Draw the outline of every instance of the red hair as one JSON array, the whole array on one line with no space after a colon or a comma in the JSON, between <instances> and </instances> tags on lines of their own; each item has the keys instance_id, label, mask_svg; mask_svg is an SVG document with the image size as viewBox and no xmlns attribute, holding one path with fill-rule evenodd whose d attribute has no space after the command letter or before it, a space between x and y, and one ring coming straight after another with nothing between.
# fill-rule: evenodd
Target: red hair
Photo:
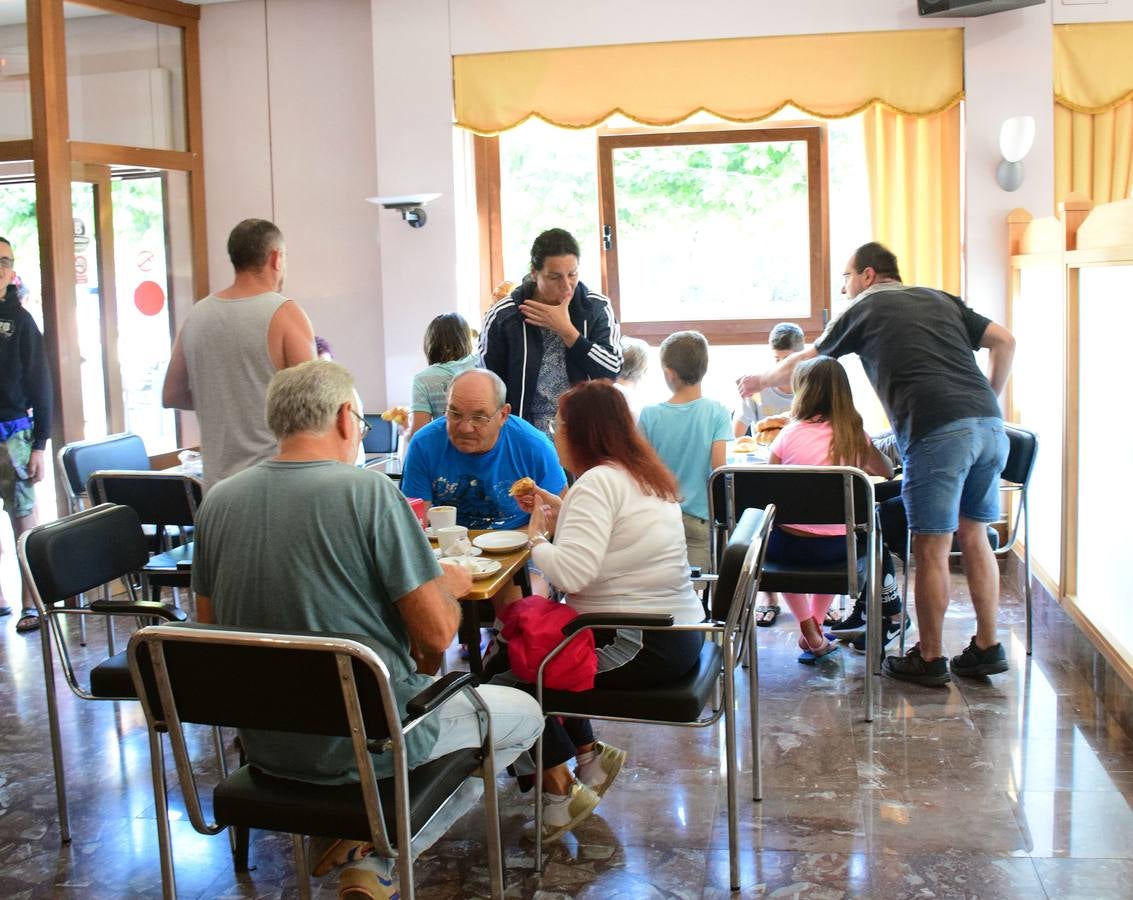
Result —
<instances>
[{"instance_id":1,"label":"red hair","mask_svg":"<svg viewBox=\"0 0 1133 900\"><path fill-rule=\"evenodd\" d=\"M624 469L638 484L643 492L674 503L679 497L678 481L637 429L624 396L609 380L595 380L578 383L560 396L558 414L566 435L573 461L580 469L576 476L600 464L612 464Z\"/></svg>"}]
</instances>

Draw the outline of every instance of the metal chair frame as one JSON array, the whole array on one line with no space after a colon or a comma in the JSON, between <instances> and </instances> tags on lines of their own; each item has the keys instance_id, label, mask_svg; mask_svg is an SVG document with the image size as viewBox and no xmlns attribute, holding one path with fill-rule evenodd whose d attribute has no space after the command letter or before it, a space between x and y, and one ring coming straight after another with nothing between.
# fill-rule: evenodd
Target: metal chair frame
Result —
<instances>
[{"instance_id":1,"label":"metal chair frame","mask_svg":"<svg viewBox=\"0 0 1133 900\"><path fill-rule=\"evenodd\" d=\"M736 701L735 670L750 649L750 666L748 670L753 772L753 801L762 800L761 758L759 740L758 681L757 647L755 638L754 609L767 539L776 511L772 505L761 512L762 518L755 527L743 559L727 616L724 620L710 620L694 625L674 625L671 616L649 615L588 614L577 617L564 630L566 637L547 656L537 669L536 697L546 716L558 716L692 728L712 727L723 717L725 725L726 767L730 869L731 885L737 890L739 882L738 822L739 765L735 713ZM724 702L709 715L685 722L560 710L545 705L543 680L546 667L570 642L578 631L597 628L616 628L620 624L643 630L700 632L722 643L723 664L716 683L723 681ZM535 749L535 869L542 869L542 792L543 772L541 764L543 738L541 733ZM718 584L716 577L708 576L709 583ZM644 624L652 619L657 624Z\"/></svg>"},{"instance_id":2,"label":"metal chair frame","mask_svg":"<svg viewBox=\"0 0 1133 900\"><path fill-rule=\"evenodd\" d=\"M873 484L868 475L857 467L841 466L764 465L760 466L724 466L713 471L708 481L709 523L723 522L728 533L734 528L738 513L744 511L737 506L737 480L758 484L782 482L782 486L768 492L767 497L751 487L745 487L744 508L770 502L776 505L778 518L789 523L812 524L840 524L846 527L846 592L856 597L860 592L857 569L857 534L865 534L866 545L867 629L865 688L865 720L870 723L874 716L874 675L878 675L882 649L880 630L880 540ZM811 514L800 501L792 497L791 480L816 478L838 484L842 499L843 517L828 522ZM717 513L717 484L723 494L725 508L723 519ZM715 560L718 540L716 527L712 527L710 557Z\"/></svg>"},{"instance_id":3,"label":"metal chair frame","mask_svg":"<svg viewBox=\"0 0 1133 900\"><path fill-rule=\"evenodd\" d=\"M411 853L412 837L408 791L408 766L405 735L421 725L450 696L463 691L477 709L481 723L481 772L495 772L490 711L475 689L475 679L468 673L450 673L408 703L409 719L402 723L386 666L373 648L348 636L267 632L194 625L188 626L152 626L134 633L129 644L129 664L148 724L164 898L176 898L176 889L160 734L168 734L190 822L200 834L216 834L227 826L206 818L183 729L185 721L217 726L243 726L235 714L201 710L202 696L194 687L192 717L184 721L164 651L171 642L189 645L321 653L333 656L346 724L338 735L352 739L371 839L377 853L394 858L399 856L387 833L371 753L392 753L398 848L407 848L408 862L399 866L401 897L410 900L415 896ZM484 775L491 885L493 898L502 898L504 890L496 782L492 775ZM309 897L306 854L301 835L292 835L300 897ZM271 730L296 731L303 727L306 711L298 704L277 717ZM386 733L371 738L366 721L381 722ZM359 673L364 681L372 679L369 692L359 690ZM451 793L432 816L451 801ZM149 665L141 663L143 648Z\"/></svg>"},{"instance_id":4,"label":"metal chair frame","mask_svg":"<svg viewBox=\"0 0 1133 900\"><path fill-rule=\"evenodd\" d=\"M71 692L82 700L138 700L134 694L115 696L97 695L80 683L71 658L63 625L64 617L76 617L81 622L87 616L107 617L109 632L112 617L118 616L162 618L168 620L181 620L185 614L164 606L139 601L136 587L128 577L134 569L124 569L111 577L122 579L130 598L128 602L104 600L74 607L57 606L65 597L43 595L40 573L30 557L34 551L28 548L48 535L57 535L63 530L86 526L101 518L113 527L115 520L128 526L130 518L137 529L137 560L140 566L147 555L145 539L135 513L127 508L105 504L79 511L61 519L31 529L20 537L18 555L24 580L28 585L42 623L40 633L59 821L62 843L69 843L71 838L64 763L55 680L53 641L57 648L64 677ZM78 596L106 582L91 581L73 595ZM115 655L112 647L108 656Z\"/></svg>"}]
</instances>

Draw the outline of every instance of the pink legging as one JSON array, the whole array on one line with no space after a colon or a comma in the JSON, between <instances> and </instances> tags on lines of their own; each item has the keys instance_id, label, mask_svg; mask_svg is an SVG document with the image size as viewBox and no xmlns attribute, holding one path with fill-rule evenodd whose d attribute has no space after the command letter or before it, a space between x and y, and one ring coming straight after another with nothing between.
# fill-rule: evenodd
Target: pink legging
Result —
<instances>
[{"instance_id":1,"label":"pink legging","mask_svg":"<svg viewBox=\"0 0 1133 900\"><path fill-rule=\"evenodd\" d=\"M813 594L789 593L783 592L782 597L800 624L811 618L816 620L820 630L827 613L837 595L827 594Z\"/></svg>"}]
</instances>

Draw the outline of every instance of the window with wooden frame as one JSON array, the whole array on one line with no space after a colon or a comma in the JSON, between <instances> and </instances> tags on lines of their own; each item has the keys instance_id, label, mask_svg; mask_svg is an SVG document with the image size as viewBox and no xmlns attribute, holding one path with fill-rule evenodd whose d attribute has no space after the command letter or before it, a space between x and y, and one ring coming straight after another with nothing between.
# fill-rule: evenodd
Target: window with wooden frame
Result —
<instances>
[{"instance_id":1,"label":"window with wooden frame","mask_svg":"<svg viewBox=\"0 0 1133 900\"><path fill-rule=\"evenodd\" d=\"M694 130L602 129L597 132L548 131L542 145L521 146L502 155L498 138L475 139L483 298L502 277L517 278L525 249L538 231L558 224L573 231L583 247L582 279L610 296L625 334L640 337L655 345L673 331L696 328L714 344L761 344L777 321L797 321L811 337L820 333L830 309L826 126L808 121L745 128L708 126ZM539 221L530 235L505 235L504 220ZM557 200L532 199L539 190L559 195ZM523 206L514 220L508 206Z\"/></svg>"}]
</instances>

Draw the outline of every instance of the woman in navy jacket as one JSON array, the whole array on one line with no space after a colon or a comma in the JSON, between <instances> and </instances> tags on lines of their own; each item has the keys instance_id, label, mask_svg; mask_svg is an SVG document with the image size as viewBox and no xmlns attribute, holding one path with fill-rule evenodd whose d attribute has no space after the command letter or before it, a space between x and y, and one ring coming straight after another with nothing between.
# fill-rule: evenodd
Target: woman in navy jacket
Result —
<instances>
[{"instance_id":1,"label":"woman in navy jacket","mask_svg":"<svg viewBox=\"0 0 1133 900\"><path fill-rule=\"evenodd\" d=\"M501 377L507 386L507 400L513 412L546 433L555 415L559 396L573 384L594 378L615 379L621 370L620 330L608 297L589 289L578 280L579 246L567 230L556 228L541 233L532 245L530 273L511 295L494 305L485 316L479 344L481 364Z\"/></svg>"}]
</instances>

